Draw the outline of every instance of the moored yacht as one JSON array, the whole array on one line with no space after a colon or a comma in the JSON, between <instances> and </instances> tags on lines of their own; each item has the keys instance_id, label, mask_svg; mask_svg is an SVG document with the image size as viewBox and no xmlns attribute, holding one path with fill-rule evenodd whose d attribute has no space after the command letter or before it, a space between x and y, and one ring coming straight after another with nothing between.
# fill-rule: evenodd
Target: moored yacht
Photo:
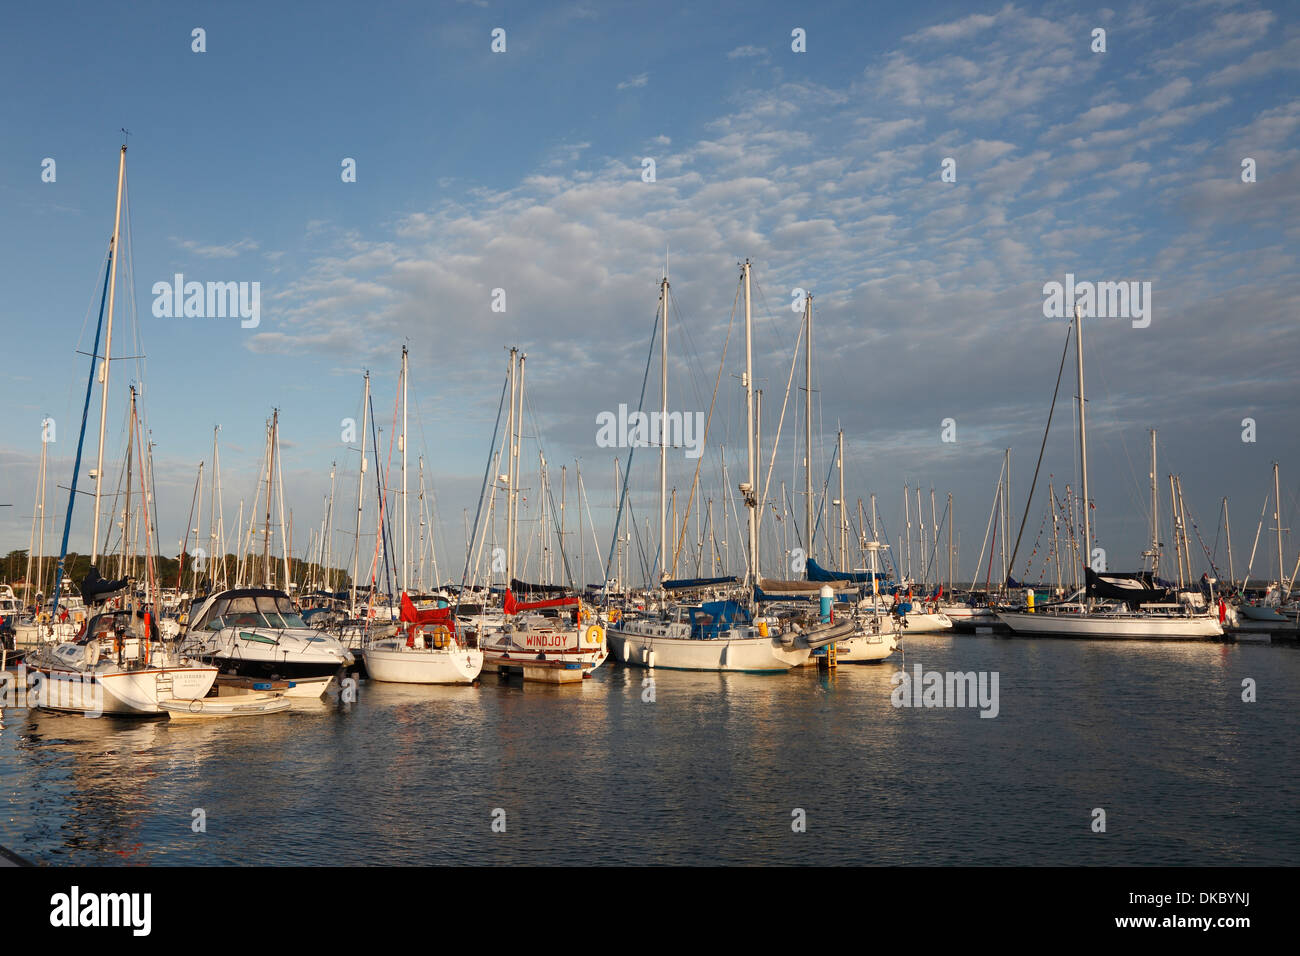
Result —
<instances>
[{"instance_id":1,"label":"moored yacht","mask_svg":"<svg viewBox=\"0 0 1300 956\"><path fill-rule=\"evenodd\" d=\"M456 620L449 607L417 610L408 596L403 593L401 604L401 628L396 635L371 641L362 651L365 666L371 679L382 682L424 684L472 683L483 669L484 655L482 650L465 646L456 633Z\"/></svg>"},{"instance_id":2,"label":"moored yacht","mask_svg":"<svg viewBox=\"0 0 1300 956\"><path fill-rule=\"evenodd\" d=\"M336 639L305 624L285 591L269 588L237 588L213 593L194 610L183 647L188 653L218 665L223 673L258 679L291 681L287 696L313 698L322 696L337 674L355 662L354 656Z\"/></svg>"},{"instance_id":3,"label":"moored yacht","mask_svg":"<svg viewBox=\"0 0 1300 956\"><path fill-rule=\"evenodd\" d=\"M1178 595L1160 585L1154 571L1125 574L1106 574L1085 566L1084 591L1073 599L1035 607L1031 589L1025 610L999 610L998 618L1015 632L1067 637L1135 639L1205 639L1223 636L1223 627L1215 613L1196 609L1192 603L1173 599ZM1087 426L1080 308L1076 305L1074 313L1075 349L1077 358L1079 455L1083 503L1083 555L1092 556L1091 500L1088 493ZM1153 457L1151 475L1153 494L1155 488L1154 433L1152 439ZM1154 522L1156 513L1153 500L1153 553L1158 553Z\"/></svg>"},{"instance_id":4,"label":"moored yacht","mask_svg":"<svg viewBox=\"0 0 1300 956\"><path fill-rule=\"evenodd\" d=\"M46 645L29 655L28 666L32 676L29 697L41 709L99 715L148 715L165 713L164 702L200 700L207 695L217 676L217 668L180 656L162 640L152 616L125 610L107 610L92 617L79 640Z\"/></svg>"}]
</instances>

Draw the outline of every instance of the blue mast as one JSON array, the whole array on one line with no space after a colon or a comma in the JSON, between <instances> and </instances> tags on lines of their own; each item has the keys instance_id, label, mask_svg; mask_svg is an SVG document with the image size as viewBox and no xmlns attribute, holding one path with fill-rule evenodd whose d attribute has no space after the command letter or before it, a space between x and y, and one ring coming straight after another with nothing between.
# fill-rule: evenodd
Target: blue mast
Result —
<instances>
[{"instance_id":1,"label":"blue mast","mask_svg":"<svg viewBox=\"0 0 1300 956\"><path fill-rule=\"evenodd\" d=\"M57 616L67 553L74 505L81 463L88 412L95 378L95 372L108 292L109 277L112 273L114 250L111 243L107 257L100 312L91 357L91 365L85 395L81 424L69 494L69 503L66 513L59 560L57 565L55 586L52 606L52 615Z\"/></svg>"}]
</instances>

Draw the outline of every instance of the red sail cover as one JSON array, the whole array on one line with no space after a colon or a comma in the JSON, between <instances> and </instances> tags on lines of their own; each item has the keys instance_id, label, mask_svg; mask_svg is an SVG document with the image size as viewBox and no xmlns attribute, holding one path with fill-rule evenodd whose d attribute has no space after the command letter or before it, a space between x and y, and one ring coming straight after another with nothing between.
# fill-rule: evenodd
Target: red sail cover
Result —
<instances>
[{"instance_id":1,"label":"red sail cover","mask_svg":"<svg viewBox=\"0 0 1300 956\"><path fill-rule=\"evenodd\" d=\"M505 614L513 614L524 611L567 606L579 606L580 598L575 596L552 599L534 602L518 603L510 589L506 590L503 608Z\"/></svg>"},{"instance_id":2,"label":"red sail cover","mask_svg":"<svg viewBox=\"0 0 1300 956\"><path fill-rule=\"evenodd\" d=\"M433 608L425 610L418 610L404 591L401 596L400 609L400 620L405 623L428 624L444 624L454 631L454 621L451 608Z\"/></svg>"}]
</instances>

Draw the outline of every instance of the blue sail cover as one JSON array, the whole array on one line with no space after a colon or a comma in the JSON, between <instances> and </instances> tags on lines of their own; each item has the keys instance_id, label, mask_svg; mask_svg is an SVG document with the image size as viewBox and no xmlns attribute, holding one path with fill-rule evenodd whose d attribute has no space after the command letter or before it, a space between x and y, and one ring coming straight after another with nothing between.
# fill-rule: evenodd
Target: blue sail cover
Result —
<instances>
[{"instance_id":1,"label":"blue sail cover","mask_svg":"<svg viewBox=\"0 0 1300 956\"><path fill-rule=\"evenodd\" d=\"M856 583L870 583L872 579L872 572L868 571L858 572L845 572L831 571L823 568L811 557L806 560L806 570L807 580L828 582L835 581L848 581ZM876 571L875 577L882 582L886 580L886 575Z\"/></svg>"}]
</instances>

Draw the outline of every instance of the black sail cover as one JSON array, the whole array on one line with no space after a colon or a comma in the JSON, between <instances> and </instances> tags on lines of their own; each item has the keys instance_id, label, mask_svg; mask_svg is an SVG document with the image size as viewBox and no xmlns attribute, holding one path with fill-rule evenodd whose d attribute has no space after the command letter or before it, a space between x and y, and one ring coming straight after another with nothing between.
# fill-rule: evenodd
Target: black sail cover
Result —
<instances>
[{"instance_id":1,"label":"black sail cover","mask_svg":"<svg viewBox=\"0 0 1300 956\"><path fill-rule=\"evenodd\" d=\"M107 580L101 577L96 567L91 566L81 585L81 591L83 600L88 606L105 600L126 588L129 579L125 578L118 580Z\"/></svg>"},{"instance_id":2,"label":"black sail cover","mask_svg":"<svg viewBox=\"0 0 1300 956\"><path fill-rule=\"evenodd\" d=\"M525 582L519 579L511 578L511 590L517 595L545 594L554 595L562 595L570 593L572 589L564 586Z\"/></svg>"},{"instance_id":3,"label":"black sail cover","mask_svg":"<svg viewBox=\"0 0 1300 956\"><path fill-rule=\"evenodd\" d=\"M1089 568L1086 570L1087 595L1092 598L1121 601L1136 611L1141 604L1172 603L1177 599L1175 593L1149 571L1126 573L1098 573Z\"/></svg>"}]
</instances>

